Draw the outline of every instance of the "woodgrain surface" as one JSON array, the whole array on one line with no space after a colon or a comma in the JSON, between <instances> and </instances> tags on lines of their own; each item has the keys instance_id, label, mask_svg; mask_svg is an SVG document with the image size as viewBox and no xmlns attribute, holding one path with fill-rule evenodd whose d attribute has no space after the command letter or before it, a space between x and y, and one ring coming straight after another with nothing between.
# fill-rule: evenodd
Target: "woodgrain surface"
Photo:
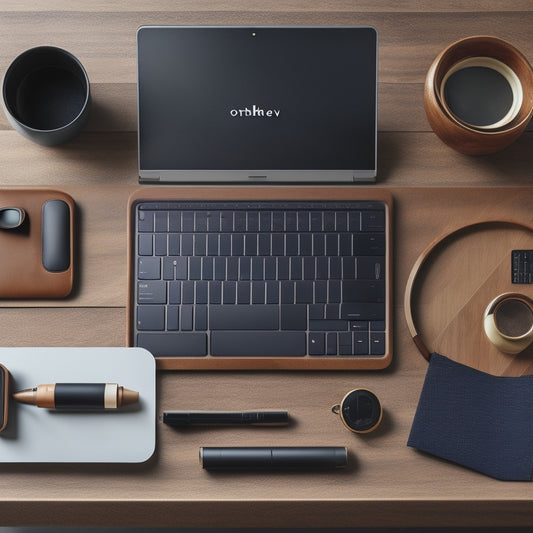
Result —
<instances>
[{"instance_id":1,"label":"woodgrain surface","mask_svg":"<svg viewBox=\"0 0 533 533\"><path fill-rule=\"evenodd\" d=\"M16 55L33 46L47 44L63 47L77 56L87 69L93 96L93 113L87 129L73 142L58 148L37 147L13 131L0 113L0 186L57 187L74 197L79 209L78 252L80 266L73 295L62 301L2 301L0 308L2 344L6 346L124 346L126 334L127 269L126 200L137 185L135 29L144 24L276 25L281 24L373 24L379 31L378 185L390 189L395 199L395 253L394 360L389 370L372 372L160 372L158 376L158 414L169 409L232 409L276 407L289 410L295 422L288 429L232 428L179 431L157 423L157 454L143 465L0 465L0 525L229 526L297 527L342 526L488 526L533 525L533 484L500 482L405 447L427 365L411 341L403 314L403 291L411 265L430 242L463 223L493 214L532 218L533 134L530 129L513 145L497 155L475 157L460 155L447 147L431 132L423 111L423 83L427 69L438 52L453 41L469 35L490 34L510 41L533 62L533 6L530 0L503 1L343 0L133 0L129 1L3 0L0 4L0 71L2 75ZM341 445L350 450L350 468L324 473L209 474L198 465L198 447L219 445ZM330 408L355 386L365 386L376 392L385 409L383 424L372 434L359 436L348 432ZM429 313L421 326L432 345L452 352L456 345L442 344L448 324L444 310L434 322ZM440 287L428 277L419 295L422 312ZM451 296L444 304L462 307L457 288L443 282L441 294ZM476 328L464 335L480 335ZM445 275L455 277L450 265Z\"/></svg>"}]
</instances>

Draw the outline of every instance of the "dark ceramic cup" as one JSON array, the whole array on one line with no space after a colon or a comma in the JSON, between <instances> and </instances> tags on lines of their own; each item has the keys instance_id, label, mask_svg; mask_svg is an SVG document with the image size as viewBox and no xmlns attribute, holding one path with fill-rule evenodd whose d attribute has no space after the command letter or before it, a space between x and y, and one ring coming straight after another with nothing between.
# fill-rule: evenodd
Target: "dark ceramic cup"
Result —
<instances>
[{"instance_id":1,"label":"dark ceramic cup","mask_svg":"<svg viewBox=\"0 0 533 533\"><path fill-rule=\"evenodd\" d=\"M3 83L3 105L6 116L14 129L27 138L41 145L50 146L61 144L73 139L84 127L88 119L90 99L90 83L85 70L80 62L70 53L60 48L49 46L41 46L25 51L14 60L6 72Z\"/></svg>"}]
</instances>

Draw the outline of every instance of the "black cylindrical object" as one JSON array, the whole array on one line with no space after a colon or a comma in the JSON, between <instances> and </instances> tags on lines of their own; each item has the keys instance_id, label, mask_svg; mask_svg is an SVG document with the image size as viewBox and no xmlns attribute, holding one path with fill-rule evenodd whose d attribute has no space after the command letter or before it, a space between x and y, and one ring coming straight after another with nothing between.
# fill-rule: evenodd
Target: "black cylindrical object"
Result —
<instances>
[{"instance_id":1,"label":"black cylindrical object","mask_svg":"<svg viewBox=\"0 0 533 533\"><path fill-rule=\"evenodd\" d=\"M247 469L292 469L337 468L347 466L347 451L345 447L201 447L200 452L200 461L204 469L228 469L232 468Z\"/></svg>"}]
</instances>

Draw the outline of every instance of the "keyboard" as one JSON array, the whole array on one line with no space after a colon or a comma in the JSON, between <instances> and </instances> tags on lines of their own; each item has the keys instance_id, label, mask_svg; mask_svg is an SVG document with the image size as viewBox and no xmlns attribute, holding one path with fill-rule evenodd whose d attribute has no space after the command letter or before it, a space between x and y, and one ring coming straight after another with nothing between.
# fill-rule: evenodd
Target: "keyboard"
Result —
<instances>
[{"instance_id":1,"label":"keyboard","mask_svg":"<svg viewBox=\"0 0 533 533\"><path fill-rule=\"evenodd\" d=\"M329 201L213 201L146 200L133 202L131 214L131 344L149 350L159 361L167 360L166 368L180 368L179 360L189 360L187 367L209 368L329 368L371 368L384 366L390 358L389 292L389 215L387 203L379 200Z\"/></svg>"}]
</instances>

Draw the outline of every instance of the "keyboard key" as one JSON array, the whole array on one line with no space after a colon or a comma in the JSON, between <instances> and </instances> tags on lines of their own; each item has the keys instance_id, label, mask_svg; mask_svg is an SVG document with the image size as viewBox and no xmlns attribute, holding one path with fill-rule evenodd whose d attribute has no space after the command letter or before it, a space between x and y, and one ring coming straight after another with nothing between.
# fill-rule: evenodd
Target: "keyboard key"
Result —
<instances>
[{"instance_id":1,"label":"keyboard key","mask_svg":"<svg viewBox=\"0 0 533 533\"><path fill-rule=\"evenodd\" d=\"M285 231L285 220L284 213L281 211L274 211L273 213L272 224L272 231L275 232L281 232Z\"/></svg>"},{"instance_id":2,"label":"keyboard key","mask_svg":"<svg viewBox=\"0 0 533 533\"><path fill-rule=\"evenodd\" d=\"M364 303L345 303L341 304L341 318L349 320L385 320L385 303L374 303L366 302Z\"/></svg>"},{"instance_id":3,"label":"keyboard key","mask_svg":"<svg viewBox=\"0 0 533 533\"><path fill-rule=\"evenodd\" d=\"M252 290L251 303L254 304L265 304L265 281L253 281L251 286Z\"/></svg>"},{"instance_id":4,"label":"keyboard key","mask_svg":"<svg viewBox=\"0 0 533 533\"><path fill-rule=\"evenodd\" d=\"M138 272L137 277L141 280L151 280L160 279L161 275L161 261L159 257L143 257L138 259Z\"/></svg>"},{"instance_id":5,"label":"keyboard key","mask_svg":"<svg viewBox=\"0 0 533 533\"><path fill-rule=\"evenodd\" d=\"M385 265L384 258L375 256L377 257L357 257L357 279L378 280L385 280Z\"/></svg>"},{"instance_id":6,"label":"keyboard key","mask_svg":"<svg viewBox=\"0 0 533 533\"><path fill-rule=\"evenodd\" d=\"M185 232L190 232L194 231L194 212L192 211L183 211L182 214L182 231Z\"/></svg>"},{"instance_id":7,"label":"keyboard key","mask_svg":"<svg viewBox=\"0 0 533 533\"><path fill-rule=\"evenodd\" d=\"M213 212L208 212L207 217L207 231L210 232L215 232L215 233L220 231L220 212L218 211L211 211Z\"/></svg>"},{"instance_id":8,"label":"keyboard key","mask_svg":"<svg viewBox=\"0 0 533 533\"><path fill-rule=\"evenodd\" d=\"M362 210L361 225L361 230L366 232L367 231L372 231L372 232L385 230L385 210Z\"/></svg>"},{"instance_id":9,"label":"keyboard key","mask_svg":"<svg viewBox=\"0 0 533 533\"><path fill-rule=\"evenodd\" d=\"M307 306L296 304L294 305L281 305L281 330L307 330Z\"/></svg>"},{"instance_id":10,"label":"keyboard key","mask_svg":"<svg viewBox=\"0 0 533 533\"><path fill-rule=\"evenodd\" d=\"M168 304L181 304L181 281L176 281L168 283Z\"/></svg>"},{"instance_id":11,"label":"keyboard key","mask_svg":"<svg viewBox=\"0 0 533 533\"><path fill-rule=\"evenodd\" d=\"M306 333L303 331L284 331L280 332L270 331L211 331L211 355L216 356L262 356L266 357L271 356L302 356L306 355Z\"/></svg>"},{"instance_id":12,"label":"keyboard key","mask_svg":"<svg viewBox=\"0 0 533 533\"><path fill-rule=\"evenodd\" d=\"M206 255L207 247L207 238L206 233L194 234L194 256L202 256Z\"/></svg>"},{"instance_id":13,"label":"keyboard key","mask_svg":"<svg viewBox=\"0 0 533 533\"><path fill-rule=\"evenodd\" d=\"M191 331L193 328L193 305L183 305L181 308L181 330L186 331Z\"/></svg>"},{"instance_id":14,"label":"keyboard key","mask_svg":"<svg viewBox=\"0 0 533 533\"><path fill-rule=\"evenodd\" d=\"M281 304L293 304L295 300L294 299L294 291L295 283L292 281L281 281Z\"/></svg>"},{"instance_id":15,"label":"keyboard key","mask_svg":"<svg viewBox=\"0 0 533 533\"><path fill-rule=\"evenodd\" d=\"M168 255L172 256L176 256L180 255L180 235L175 233L172 233L168 235Z\"/></svg>"},{"instance_id":16,"label":"keyboard key","mask_svg":"<svg viewBox=\"0 0 533 533\"><path fill-rule=\"evenodd\" d=\"M324 317L324 305L317 304L313 304L308 306L309 319L323 319Z\"/></svg>"},{"instance_id":17,"label":"keyboard key","mask_svg":"<svg viewBox=\"0 0 533 533\"><path fill-rule=\"evenodd\" d=\"M221 214L221 228L220 228L222 232L232 232L233 230L233 212L231 211L222 211Z\"/></svg>"},{"instance_id":18,"label":"keyboard key","mask_svg":"<svg viewBox=\"0 0 533 533\"><path fill-rule=\"evenodd\" d=\"M237 281L239 278L239 265L238 258L234 257L227 257L226 260L226 279L230 281Z\"/></svg>"},{"instance_id":19,"label":"keyboard key","mask_svg":"<svg viewBox=\"0 0 533 533\"><path fill-rule=\"evenodd\" d=\"M207 330L207 321L208 307L205 305L196 305L194 311L194 329L197 331L203 331Z\"/></svg>"},{"instance_id":20,"label":"keyboard key","mask_svg":"<svg viewBox=\"0 0 533 533\"><path fill-rule=\"evenodd\" d=\"M137 283L137 304L167 304L166 281L142 281Z\"/></svg>"},{"instance_id":21,"label":"keyboard key","mask_svg":"<svg viewBox=\"0 0 533 533\"><path fill-rule=\"evenodd\" d=\"M381 281L351 280L344 280L342 283L342 302L366 302L370 303L379 302L383 302L385 298L385 283Z\"/></svg>"},{"instance_id":22,"label":"keyboard key","mask_svg":"<svg viewBox=\"0 0 533 533\"><path fill-rule=\"evenodd\" d=\"M256 211L251 211L247 212L247 231L250 232L258 232L259 230L259 213Z\"/></svg>"},{"instance_id":23,"label":"keyboard key","mask_svg":"<svg viewBox=\"0 0 533 533\"><path fill-rule=\"evenodd\" d=\"M338 333L338 345L339 355L352 355L352 333Z\"/></svg>"},{"instance_id":24,"label":"keyboard key","mask_svg":"<svg viewBox=\"0 0 533 533\"><path fill-rule=\"evenodd\" d=\"M181 238L182 242L181 255L186 256L192 256L194 251L193 240L193 234L182 234Z\"/></svg>"},{"instance_id":25,"label":"keyboard key","mask_svg":"<svg viewBox=\"0 0 533 533\"><path fill-rule=\"evenodd\" d=\"M313 290L313 281L297 281L295 289L295 300L297 304L312 304L313 302L314 291Z\"/></svg>"},{"instance_id":26,"label":"keyboard key","mask_svg":"<svg viewBox=\"0 0 533 533\"><path fill-rule=\"evenodd\" d=\"M211 330L277 330L279 323L279 308L275 305L246 305L224 306L211 305L209 309L209 326Z\"/></svg>"},{"instance_id":27,"label":"keyboard key","mask_svg":"<svg viewBox=\"0 0 533 533\"><path fill-rule=\"evenodd\" d=\"M323 231L322 216L322 212L320 211L311 211L310 218L310 228L312 232L319 232Z\"/></svg>"},{"instance_id":28,"label":"keyboard key","mask_svg":"<svg viewBox=\"0 0 533 533\"><path fill-rule=\"evenodd\" d=\"M222 295L222 281L209 281L209 304L220 304L222 300L221 301Z\"/></svg>"},{"instance_id":29,"label":"keyboard key","mask_svg":"<svg viewBox=\"0 0 533 533\"><path fill-rule=\"evenodd\" d=\"M177 280L184 280L188 279L188 261L187 257L180 257L182 256L174 258L175 264L175 274Z\"/></svg>"},{"instance_id":30,"label":"keyboard key","mask_svg":"<svg viewBox=\"0 0 533 533\"><path fill-rule=\"evenodd\" d=\"M313 332L309 333L308 337L309 355L325 355L325 333L320 333Z\"/></svg>"},{"instance_id":31,"label":"keyboard key","mask_svg":"<svg viewBox=\"0 0 533 533\"><path fill-rule=\"evenodd\" d=\"M370 353L369 344L369 336L368 332L362 331L358 331L353 333L354 348L354 355L367 355Z\"/></svg>"},{"instance_id":32,"label":"keyboard key","mask_svg":"<svg viewBox=\"0 0 533 533\"><path fill-rule=\"evenodd\" d=\"M157 211L159 212L155 212L155 223L154 228L155 232L167 232L168 230L168 212L164 211Z\"/></svg>"},{"instance_id":33,"label":"keyboard key","mask_svg":"<svg viewBox=\"0 0 533 533\"><path fill-rule=\"evenodd\" d=\"M195 304L208 304L208 281L197 281L195 284Z\"/></svg>"},{"instance_id":34,"label":"keyboard key","mask_svg":"<svg viewBox=\"0 0 533 533\"><path fill-rule=\"evenodd\" d=\"M152 234L140 234L138 237L138 254L142 256L151 256L153 253L153 239Z\"/></svg>"},{"instance_id":35,"label":"keyboard key","mask_svg":"<svg viewBox=\"0 0 533 533\"><path fill-rule=\"evenodd\" d=\"M377 255L384 256L386 252L386 243L384 233L378 234L373 233L367 234L360 233L355 235L353 239L354 255L359 256L373 256Z\"/></svg>"},{"instance_id":36,"label":"keyboard key","mask_svg":"<svg viewBox=\"0 0 533 533\"><path fill-rule=\"evenodd\" d=\"M162 262L163 260L163 279L166 280L174 280L175 258L166 256L168 257L163 257Z\"/></svg>"},{"instance_id":37,"label":"keyboard key","mask_svg":"<svg viewBox=\"0 0 533 533\"><path fill-rule=\"evenodd\" d=\"M264 279L264 263L262 257L252 257L251 260L252 280L258 281Z\"/></svg>"},{"instance_id":38,"label":"keyboard key","mask_svg":"<svg viewBox=\"0 0 533 533\"><path fill-rule=\"evenodd\" d=\"M171 331L175 331L179 330L179 306L173 305L169 305L167 308L167 330Z\"/></svg>"},{"instance_id":39,"label":"keyboard key","mask_svg":"<svg viewBox=\"0 0 533 533\"><path fill-rule=\"evenodd\" d=\"M191 356L203 356L207 355L207 337L206 333L196 332L188 333L139 333L137 336L137 346L145 348L155 356L160 357Z\"/></svg>"},{"instance_id":40,"label":"keyboard key","mask_svg":"<svg viewBox=\"0 0 533 533\"><path fill-rule=\"evenodd\" d=\"M293 232L297 231L297 215L296 211L287 211L285 214L285 231L289 232Z\"/></svg>"},{"instance_id":41,"label":"keyboard key","mask_svg":"<svg viewBox=\"0 0 533 533\"><path fill-rule=\"evenodd\" d=\"M264 263L264 279L269 280L276 280L277 272L277 262L275 257L266 257Z\"/></svg>"},{"instance_id":42,"label":"keyboard key","mask_svg":"<svg viewBox=\"0 0 533 533\"><path fill-rule=\"evenodd\" d=\"M154 240L155 242L155 255L162 256L168 255L167 254L167 235L162 233L158 233L160 234L155 234Z\"/></svg>"},{"instance_id":43,"label":"keyboard key","mask_svg":"<svg viewBox=\"0 0 533 533\"><path fill-rule=\"evenodd\" d=\"M210 257L202 257L202 279L205 280L213 280L214 278L214 258Z\"/></svg>"},{"instance_id":44,"label":"keyboard key","mask_svg":"<svg viewBox=\"0 0 533 533\"><path fill-rule=\"evenodd\" d=\"M195 221L194 219L195 227L195 231L198 232L206 232L207 230L207 212L203 211L197 211L195 214Z\"/></svg>"},{"instance_id":45,"label":"keyboard key","mask_svg":"<svg viewBox=\"0 0 533 533\"><path fill-rule=\"evenodd\" d=\"M202 257L189 257L189 280L198 280L202 279Z\"/></svg>"},{"instance_id":46,"label":"keyboard key","mask_svg":"<svg viewBox=\"0 0 533 533\"><path fill-rule=\"evenodd\" d=\"M307 232L309 231L310 223L310 215L308 211L299 211L297 214L297 231L302 232Z\"/></svg>"},{"instance_id":47,"label":"keyboard key","mask_svg":"<svg viewBox=\"0 0 533 533\"><path fill-rule=\"evenodd\" d=\"M207 235L207 255L211 256L215 256L219 255L219 238L218 240L219 235L215 233L212 233Z\"/></svg>"},{"instance_id":48,"label":"keyboard key","mask_svg":"<svg viewBox=\"0 0 533 533\"><path fill-rule=\"evenodd\" d=\"M271 224L272 216L271 212L267 211L260 211L259 216L259 231L262 232L270 232L271 230Z\"/></svg>"},{"instance_id":49,"label":"keyboard key","mask_svg":"<svg viewBox=\"0 0 533 533\"><path fill-rule=\"evenodd\" d=\"M169 232L180 232L181 230L181 212L177 211L170 211L169 214Z\"/></svg>"},{"instance_id":50,"label":"keyboard key","mask_svg":"<svg viewBox=\"0 0 533 533\"><path fill-rule=\"evenodd\" d=\"M271 253L270 234L264 233L260 233L258 236L258 255L263 256L269 256Z\"/></svg>"},{"instance_id":51,"label":"keyboard key","mask_svg":"<svg viewBox=\"0 0 533 533\"><path fill-rule=\"evenodd\" d=\"M327 292L328 282L324 280L319 280L314 283L315 303L319 303L323 304L327 303Z\"/></svg>"},{"instance_id":52,"label":"keyboard key","mask_svg":"<svg viewBox=\"0 0 533 533\"><path fill-rule=\"evenodd\" d=\"M266 281L266 304L279 304L279 282L269 280L271 281Z\"/></svg>"},{"instance_id":53,"label":"keyboard key","mask_svg":"<svg viewBox=\"0 0 533 533\"><path fill-rule=\"evenodd\" d=\"M139 210L138 213L137 224L138 232L154 232L154 212L148 211Z\"/></svg>"},{"instance_id":54,"label":"keyboard key","mask_svg":"<svg viewBox=\"0 0 533 533\"><path fill-rule=\"evenodd\" d=\"M279 233L275 233L271 235L272 239L272 256L283 256L285 252L285 246L284 235Z\"/></svg>"},{"instance_id":55,"label":"keyboard key","mask_svg":"<svg viewBox=\"0 0 533 533\"><path fill-rule=\"evenodd\" d=\"M327 355L337 355L338 351L337 344L337 333L333 332L328 332L326 335L326 351Z\"/></svg>"},{"instance_id":56,"label":"keyboard key","mask_svg":"<svg viewBox=\"0 0 533 533\"><path fill-rule=\"evenodd\" d=\"M333 211L325 211L323 215L324 231L328 232L335 231L335 212Z\"/></svg>"},{"instance_id":57,"label":"keyboard key","mask_svg":"<svg viewBox=\"0 0 533 533\"><path fill-rule=\"evenodd\" d=\"M385 333L381 332L370 332L370 351L371 355L385 355Z\"/></svg>"},{"instance_id":58,"label":"keyboard key","mask_svg":"<svg viewBox=\"0 0 533 533\"><path fill-rule=\"evenodd\" d=\"M289 265L290 271L290 280L301 280L303 276L303 257L290 257Z\"/></svg>"},{"instance_id":59,"label":"keyboard key","mask_svg":"<svg viewBox=\"0 0 533 533\"><path fill-rule=\"evenodd\" d=\"M223 304L230 305L235 304L236 300L236 282L232 281L226 281L222 283Z\"/></svg>"},{"instance_id":60,"label":"keyboard key","mask_svg":"<svg viewBox=\"0 0 533 533\"><path fill-rule=\"evenodd\" d=\"M192 281L183 281L182 284L182 303L185 304L193 304L194 302L194 282Z\"/></svg>"},{"instance_id":61,"label":"keyboard key","mask_svg":"<svg viewBox=\"0 0 533 533\"><path fill-rule=\"evenodd\" d=\"M147 305L139 305L137 309L137 329L142 330L161 331L165 329L165 306Z\"/></svg>"},{"instance_id":62,"label":"keyboard key","mask_svg":"<svg viewBox=\"0 0 533 533\"><path fill-rule=\"evenodd\" d=\"M345 320L331 320L323 319L321 320L309 320L309 331L347 331L349 322Z\"/></svg>"},{"instance_id":63,"label":"keyboard key","mask_svg":"<svg viewBox=\"0 0 533 533\"><path fill-rule=\"evenodd\" d=\"M240 281L237 284L237 304L250 304L250 285L248 282Z\"/></svg>"}]
</instances>

